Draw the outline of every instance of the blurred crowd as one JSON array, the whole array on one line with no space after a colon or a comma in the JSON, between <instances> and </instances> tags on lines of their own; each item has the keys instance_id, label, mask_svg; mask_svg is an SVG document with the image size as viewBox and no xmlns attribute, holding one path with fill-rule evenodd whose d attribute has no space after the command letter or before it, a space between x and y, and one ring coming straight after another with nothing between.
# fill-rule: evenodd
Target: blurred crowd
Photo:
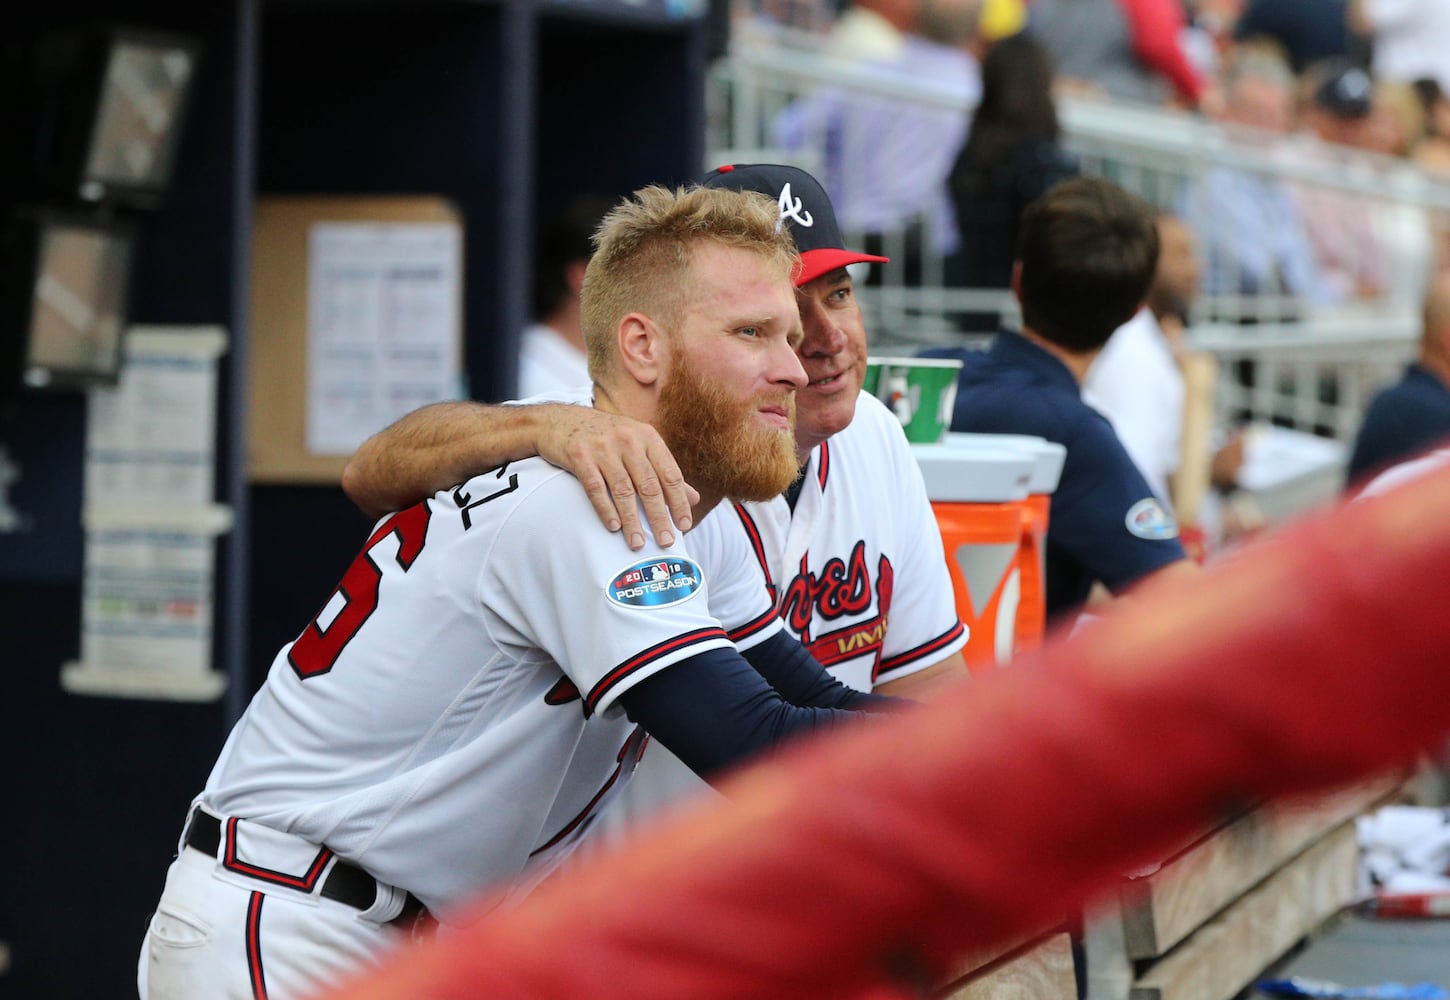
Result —
<instances>
[{"instance_id":1,"label":"blurred crowd","mask_svg":"<svg viewBox=\"0 0 1450 1000\"><path fill-rule=\"evenodd\" d=\"M1449 226L1433 198L1404 194L1406 177L1450 192L1450 5L1446 0L843 0L737 0L731 46L776 45L790 67L818 58L851 71L833 76L803 74L795 89L763 104L760 140L765 157L805 166L825 188L842 228L867 253L892 258L856 279L863 284L983 291L944 318L957 335L922 336L873 320L875 340L984 345L1017 318L1013 282L1022 213L1051 188L1077 175L1106 174L1145 199L1156 212L1161 258L1143 309L1113 335L1082 380L1086 397L1110 422L1147 483L1190 524L1201 514L1210 536L1258 523L1251 504L1215 508L1215 497L1235 498L1244 465L1263 465L1244 424L1281 418L1223 404L1206 413L1196 400L1228 384L1234 399L1252 400L1279 389L1283 374L1245 356L1223 364L1195 347L1194 328L1209 320L1256 337L1247 326L1335 315L1422 317L1420 350L1401 380L1368 406L1331 365L1315 368L1289 391L1336 410L1288 426L1351 445L1339 415L1343 399L1365 408L1363 434L1347 464L1356 479L1450 430L1450 281L1442 280ZM542 244L564 254L539 260L536 272L550 280L525 343L520 386L528 394L566 362L582 373L582 338L571 316L596 205ZM1063 125L1061 110L1069 102L1162 124L1194 122L1224 140L1211 158L1183 155L1148 185L1142 163L1089 159Z\"/></svg>"},{"instance_id":2,"label":"blurred crowd","mask_svg":"<svg viewBox=\"0 0 1450 1000\"><path fill-rule=\"evenodd\" d=\"M1131 455L1161 496L1181 470L1182 370L1191 352L1182 332L1198 320L1257 325L1331 315L1422 314L1422 349L1398 389L1417 389L1414 405L1379 399L1365 430L1396 442L1450 431L1450 370L1442 361L1446 306L1447 214L1422 192L1450 182L1450 6L1446 0L841 0L750 0L735 12L736 45L804 37L814 53L850 67L854 84L810 84L770 115L764 146L815 171L837 208L841 224L894 262L865 280L1002 291L1010 290L1022 212L1053 186L1078 174L1107 173L1133 189L1135 174L1122 163L1086 162L1062 124L1065 102L1207 125L1231 153L1180 166L1167 182L1136 189L1158 210L1166 270L1146 308L1111 341L1086 383L1088 398L1112 419ZM1223 430L1247 414L1217 413L1210 479L1229 491L1245 455L1242 436ZM1010 319L1010 301L951 319L961 333L987 338ZM1256 384L1252 361L1219 373L1250 394ZM1333 374L1320 375L1319 402L1336 403L1340 390ZM1356 455L1350 470L1358 477L1390 455ZM1143 412L1145 395L1159 400L1163 420Z\"/></svg>"},{"instance_id":3,"label":"blurred crowd","mask_svg":"<svg viewBox=\"0 0 1450 1000\"><path fill-rule=\"evenodd\" d=\"M877 240L927 227L926 251L945 258L944 284L972 288L1005 288L1017 218L1024 204L1080 167L1065 148L1057 106L1064 95L1190 113L1219 124L1235 143L1273 158L1286 172L1327 170L1371 190L1389 170L1450 178L1450 4L1428 0L849 0L838 9L825 0L764 0L737 23L785 22L820 37L820 51L885 84L879 95L825 86L788 105L770 125L769 146L812 166L837 204L843 226ZM1415 306L1445 253L1441 220L1386 199L1239 170L1211 169L1182 187L1168 206L1193 226L1204 248L1206 294L1275 297L1294 302L1276 318L1359 300ZM945 102L915 103L891 95L890 80L911 82L971 110L965 117ZM967 317L966 329L990 330L994 317ZM921 268L914 258L903 262L910 284Z\"/></svg>"},{"instance_id":4,"label":"blurred crowd","mask_svg":"<svg viewBox=\"0 0 1450 1000\"><path fill-rule=\"evenodd\" d=\"M1374 82L1373 135L1357 139L1385 152L1413 157L1436 169L1446 169L1445 142L1450 113L1444 94L1450 87L1450 8L1433 0L743 0L734 13L737 23L758 19L822 35L825 51L840 58L915 75L930 74L936 67L910 63L909 57L939 46L960 49L969 57L959 65L973 70L995 42L1025 30L1041 42L1052 60L1057 85L1080 93L1222 114L1227 75L1242 48L1273 52L1299 84L1298 94L1305 97L1329 66L1352 64L1365 69ZM1258 123L1272 129L1293 125L1290 120ZM968 82L967 91L979 91L979 83Z\"/></svg>"}]
</instances>

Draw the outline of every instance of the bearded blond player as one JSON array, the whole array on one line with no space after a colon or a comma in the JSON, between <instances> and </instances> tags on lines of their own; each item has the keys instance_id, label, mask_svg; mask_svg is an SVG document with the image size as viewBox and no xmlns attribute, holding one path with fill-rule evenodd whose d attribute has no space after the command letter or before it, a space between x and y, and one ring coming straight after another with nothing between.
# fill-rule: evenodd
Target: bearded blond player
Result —
<instances>
[{"instance_id":1,"label":"bearded blond player","mask_svg":"<svg viewBox=\"0 0 1450 1000\"><path fill-rule=\"evenodd\" d=\"M796 448L800 476L784 495L721 508L691 531L691 549L705 566L731 565L743 534L784 624L838 680L860 690L923 698L965 675L960 653L967 634L957 615L943 545L920 473L898 421L881 403L861 390L867 356L867 337L848 265L886 259L846 248L827 193L809 172L781 164L737 164L716 168L703 181L710 187L760 192L774 201L781 226L791 232L803 260L794 282L804 335L796 349L810 382L797 396ZM539 454L579 475L605 522L622 528L634 548L646 544L634 500L636 486L655 538L667 546L678 528L689 529L687 488L653 428L576 406L441 403L415 411L367 441L349 463L343 484L358 506L373 513L403 505L432 490L504 459ZM675 757L656 748L646 755L637 778L602 821L612 830L627 831L662 807L704 787ZM760 623L721 607L713 609L738 645L748 648ZM550 397L559 402L588 401L589 388Z\"/></svg>"},{"instance_id":2,"label":"bearded blond player","mask_svg":"<svg viewBox=\"0 0 1450 1000\"><path fill-rule=\"evenodd\" d=\"M735 562L741 573L708 580L685 544L634 551L598 522L578 481L539 459L529 459L475 477L380 521L325 609L274 660L267 680L234 730L190 814L141 954L138 976L142 998L298 996L373 961L427 914L446 923L459 903L487 886L509 881L522 891L558 866L631 773L647 732L705 776L799 731L831 725L890 701L852 691L829 678L779 626L747 551ZM801 331L789 275L798 260L769 200L736 192L647 188L610 214L585 280L583 313L597 408L649 421L658 428L700 495L696 518L722 499L776 496L796 474L790 417L793 393L806 379L792 348ZM735 601L756 602L762 640L743 659L709 611Z\"/></svg>"},{"instance_id":3,"label":"bearded blond player","mask_svg":"<svg viewBox=\"0 0 1450 1000\"><path fill-rule=\"evenodd\" d=\"M743 530L787 628L844 682L856 688L912 697L926 696L966 675L960 654L967 634L956 613L945 553L921 475L897 420L880 402L860 391L867 362L867 336L848 265L887 259L846 248L829 197L816 179L797 167L778 164L734 164L715 169L702 182L710 187L763 193L775 203L781 227L791 232L803 260L794 280L804 334L796 349L809 381L797 397L796 449L800 475L785 494L719 511L697 528L692 545L709 559L717 542L733 551ZM668 547L679 529L690 530L689 489L654 427L574 406L497 406L454 401L423 407L370 438L356 453L344 473L343 486L360 508L376 516L498 462L538 454L578 475L603 522L623 531L634 549L646 544L635 492L656 540ZM732 621L720 614L738 642L748 642L750 622ZM589 388L550 397L559 402L588 401Z\"/></svg>"}]
</instances>

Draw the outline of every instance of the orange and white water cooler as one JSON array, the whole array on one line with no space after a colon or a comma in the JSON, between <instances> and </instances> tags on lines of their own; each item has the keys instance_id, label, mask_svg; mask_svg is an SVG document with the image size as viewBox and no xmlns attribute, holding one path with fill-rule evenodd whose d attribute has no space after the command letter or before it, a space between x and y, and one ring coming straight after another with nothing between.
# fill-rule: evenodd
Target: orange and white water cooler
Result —
<instances>
[{"instance_id":1,"label":"orange and white water cooler","mask_svg":"<svg viewBox=\"0 0 1450 1000\"><path fill-rule=\"evenodd\" d=\"M1017 618L1015 651L1031 650L1041 644L1045 631L1045 544L1050 515L1051 496L1057 488L1066 454L1064 445L1031 435L979 434L949 433L946 437L946 444L960 447L1009 446L1027 449L1033 454L1035 463L1029 484L1029 493L1023 511L1023 531L1016 567L1020 575L1021 596Z\"/></svg>"},{"instance_id":2,"label":"orange and white water cooler","mask_svg":"<svg viewBox=\"0 0 1450 1000\"><path fill-rule=\"evenodd\" d=\"M1033 436L949 433L941 445L913 445L943 540L959 615L971 632L963 655L971 671L978 672L1006 662L1017 652L1040 645L1045 625L1044 550L1051 492L1055 489L1065 453L1063 447Z\"/></svg>"}]
</instances>

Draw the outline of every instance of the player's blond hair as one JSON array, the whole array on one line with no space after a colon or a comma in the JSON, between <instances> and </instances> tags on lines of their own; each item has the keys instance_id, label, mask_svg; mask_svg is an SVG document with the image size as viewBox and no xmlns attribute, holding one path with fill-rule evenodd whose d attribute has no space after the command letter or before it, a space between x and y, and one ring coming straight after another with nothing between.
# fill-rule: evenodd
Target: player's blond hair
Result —
<instances>
[{"instance_id":1,"label":"player's blond hair","mask_svg":"<svg viewBox=\"0 0 1450 1000\"><path fill-rule=\"evenodd\" d=\"M662 186L648 186L635 192L606 215L595 235L595 251L586 270L581 295L581 317L591 379L605 382L615 367L618 323L631 312L643 313L669 330L676 329L695 290L689 279L693 247L705 241L752 251L776 265L788 279L800 262L789 228L779 224L777 203L759 192L693 186L672 191Z\"/></svg>"}]
</instances>

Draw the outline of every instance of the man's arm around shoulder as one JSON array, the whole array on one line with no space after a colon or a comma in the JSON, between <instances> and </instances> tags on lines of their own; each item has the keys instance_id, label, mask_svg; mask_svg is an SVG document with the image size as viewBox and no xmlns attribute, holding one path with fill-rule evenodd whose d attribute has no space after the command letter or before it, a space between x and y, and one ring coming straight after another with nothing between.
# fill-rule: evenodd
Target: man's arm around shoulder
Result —
<instances>
[{"instance_id":1,"label":"man's arm around shoulder","mask_svg":"<svg viewBox=\"0 0 1450 1000\"><path fill-rule=\"evenodd\" d=\"M673 527L688 531L692 521L690 506L698 500L657 431L648 423L606 413L588 406L564 404L490 405L464 401L433 404L407 414L363 443L344 469L342 485L349 498L371 518L399 509L490 469L536 455L576 476L600 519L610 531L622 530L630 547L637 550L645 544L636 501L642 504L653 535L664 546L673 544Z\"/></svg>"},{"instance_id":2,"label":"man's arm around shoulder","mask_svg":"<svg viewBox=\"0 0 1450 1000\"><path fill-rule=\"evenodd\" d=\"M535 441L539 416L532 408L495 406L465 401L436 403L409 413L367 439L350 459L342 474L342 487L350 499L371 518L406 507L434 493L502 464L539 454Z\"/></svg>"}]
</instances>

